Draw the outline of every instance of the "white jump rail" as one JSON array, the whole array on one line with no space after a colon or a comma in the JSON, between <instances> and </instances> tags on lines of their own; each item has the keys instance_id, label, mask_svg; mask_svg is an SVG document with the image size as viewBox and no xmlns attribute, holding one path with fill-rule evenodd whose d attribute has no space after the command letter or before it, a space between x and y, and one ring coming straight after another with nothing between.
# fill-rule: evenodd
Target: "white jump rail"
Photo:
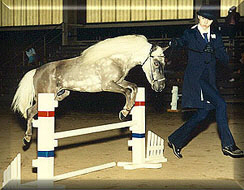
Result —
<instances>
[{"instance_id":1,"label":"white jump rail","mask_svg":"<svg viewBox=\"0 0 244 190\"><path fill-rule=\"evenodd\" d=\"M60 139L70 137L78 136L88 134L99 132L109 131L110 130L123 128L128 127L133 125L133 123L132 121L128 121L126 122L117 123L111 124L107 124L105 125L92 127L81 129L72 130L68 131L60 132L56 132L54 135L54 139Z\"/></svg>"}]
</instances>

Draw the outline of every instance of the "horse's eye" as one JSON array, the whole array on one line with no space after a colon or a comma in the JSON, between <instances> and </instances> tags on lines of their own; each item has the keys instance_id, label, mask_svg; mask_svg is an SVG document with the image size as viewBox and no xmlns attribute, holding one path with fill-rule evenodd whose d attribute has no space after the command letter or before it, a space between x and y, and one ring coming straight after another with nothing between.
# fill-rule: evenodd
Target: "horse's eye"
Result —
<instances>
[{"instance_id":1,"label":"horse's eye","mask_svg":"<svg viewBox=\"0 0 244 190\"><path fill-rule=\"evenodd\" d=\"M154 65L157 67L161 66L160 65L160 63L157 59L157 61L154 61Z\"/></svg>"}]
</instances>

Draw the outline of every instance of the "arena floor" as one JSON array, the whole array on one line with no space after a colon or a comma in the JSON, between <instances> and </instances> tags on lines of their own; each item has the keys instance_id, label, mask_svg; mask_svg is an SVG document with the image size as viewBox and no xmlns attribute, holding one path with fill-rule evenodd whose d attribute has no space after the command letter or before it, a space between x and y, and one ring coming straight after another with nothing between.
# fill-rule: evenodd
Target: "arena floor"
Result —
<instances>
[{"instance_id":1,"label":"arena floor","mask_svg":"<svg viewBox=\"0 0 244 190\"><path fill-rule=\"evenodd\" d=\"M183 159L177 159L173 154L171 149L165 144L165 156L168 160L161 169L148 169L126 170L120 167L115 167L76 177L66 180L55 182L55 185L65 185L67 189L75 188L80 189L96 188L107 189L170 189L174 188L197 189L244 189L244 158L234 159L223 155L221 150L220 141L213 116L211 120L202 125L196 133L200 133L182 150ZM128 149L127 142L130 137L129 131L113 130L111 131L60 140L58 149L55 153L55 175L110 162L127 161L131 161L131 153ZM5 106L0 111L0 153L0 184L2 184L2 174L4 170L15 156L20 152L22 156L22 182L28 182L36 179L36 173L33 173L32 166L32 159L36 159L36 129L35 129L32 143L29 149L25 151L22 148L22 140L25 128L25 122ZM67 111L57 113L56 122L56 130L61 131L118 122L117 113L91 113L65 110ZM146 122L147 130L151 130L166 140L168 135L176 129L182 124L185 117L189 117L191 113L189 112L183 117L183 112L175 113L170 113L163 111L159 113L147 110L146 117ZM244 149L244 122L243 111L244 105L238 104L228 104L229 124L237 144L240 148Z\"/></svg>"}]
</instances>

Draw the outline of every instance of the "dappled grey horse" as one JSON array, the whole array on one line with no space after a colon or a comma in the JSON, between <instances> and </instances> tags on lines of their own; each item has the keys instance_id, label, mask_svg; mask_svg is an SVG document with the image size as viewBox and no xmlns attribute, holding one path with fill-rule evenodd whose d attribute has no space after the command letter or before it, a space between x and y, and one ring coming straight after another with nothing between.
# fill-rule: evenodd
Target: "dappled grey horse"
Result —
<instances>
[{"instance_id":1,"label":"dappled grey horse","mask_svg":"<svg viewBox=\"0 0 244 190\"><path fill-rule=\"evenodd\" d=\"M126 99L125 105L119 114L120 120L123 120L129 113L135 102L135 97L137 92L137 88L136 84L126 81L125 78L130 70L137 65L142 65L142 68L153 90L160 92L164 89L165 85L164 66L165 65L163 52L167 47L163 48L150 44L144 36L140 35L129 35L125 36L121 36L104 40L94 45L83 51L81 55L77 57L69 59L51 62L30 71L24 75L20 82L12 103L12 109L21 113L23 117L27 120L27 128L24 139L24 144L26 145L30 143L32 134L32 122L33 118L37 113L38 93L54 93L56 100L61 101L70 94L70 91L89 92L98 92L105 91L119 93L123 94Z\"/></svg>"}]
</instances>

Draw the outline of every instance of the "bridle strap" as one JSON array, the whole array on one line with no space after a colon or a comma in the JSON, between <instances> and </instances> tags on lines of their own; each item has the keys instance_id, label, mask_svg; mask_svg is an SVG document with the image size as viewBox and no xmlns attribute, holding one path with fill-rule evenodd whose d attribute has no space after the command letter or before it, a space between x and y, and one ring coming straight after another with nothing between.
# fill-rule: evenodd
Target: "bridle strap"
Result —
<instances>
[{"instance_id":1,"label":"bridle strap","mask_svg":"<svg viewBox=\"0 0 244 190\"><path fill-rule=\"evenodd\" d=\"M148 59L153 57L152 55L151 55L153 51L154 51L156 46L152 44L152 46L151 46L149 54L145 61L142 63L142 66L144 66L144 65L147 61ZM150 61L150 66L151 74L151 78L153 82L156 81L161 81L166 79L160 79L154 80L153 71L152 73L153 68L152 70L152 65L151 58Z\"/></svg>"},{"instance_id":2,"label":"bridle strap","mask_svg":"<svg viewBox=\"0 0 244 190\"><path fill-rule=\"evenodd\" d=\"M150 47L149 55L148 56L142 64L142 66L146 63L150 56L151 57L153 56L151 55L154 50L155 47L156 46L152 44L151 49Z\"/></svg>"}]
</instances>

